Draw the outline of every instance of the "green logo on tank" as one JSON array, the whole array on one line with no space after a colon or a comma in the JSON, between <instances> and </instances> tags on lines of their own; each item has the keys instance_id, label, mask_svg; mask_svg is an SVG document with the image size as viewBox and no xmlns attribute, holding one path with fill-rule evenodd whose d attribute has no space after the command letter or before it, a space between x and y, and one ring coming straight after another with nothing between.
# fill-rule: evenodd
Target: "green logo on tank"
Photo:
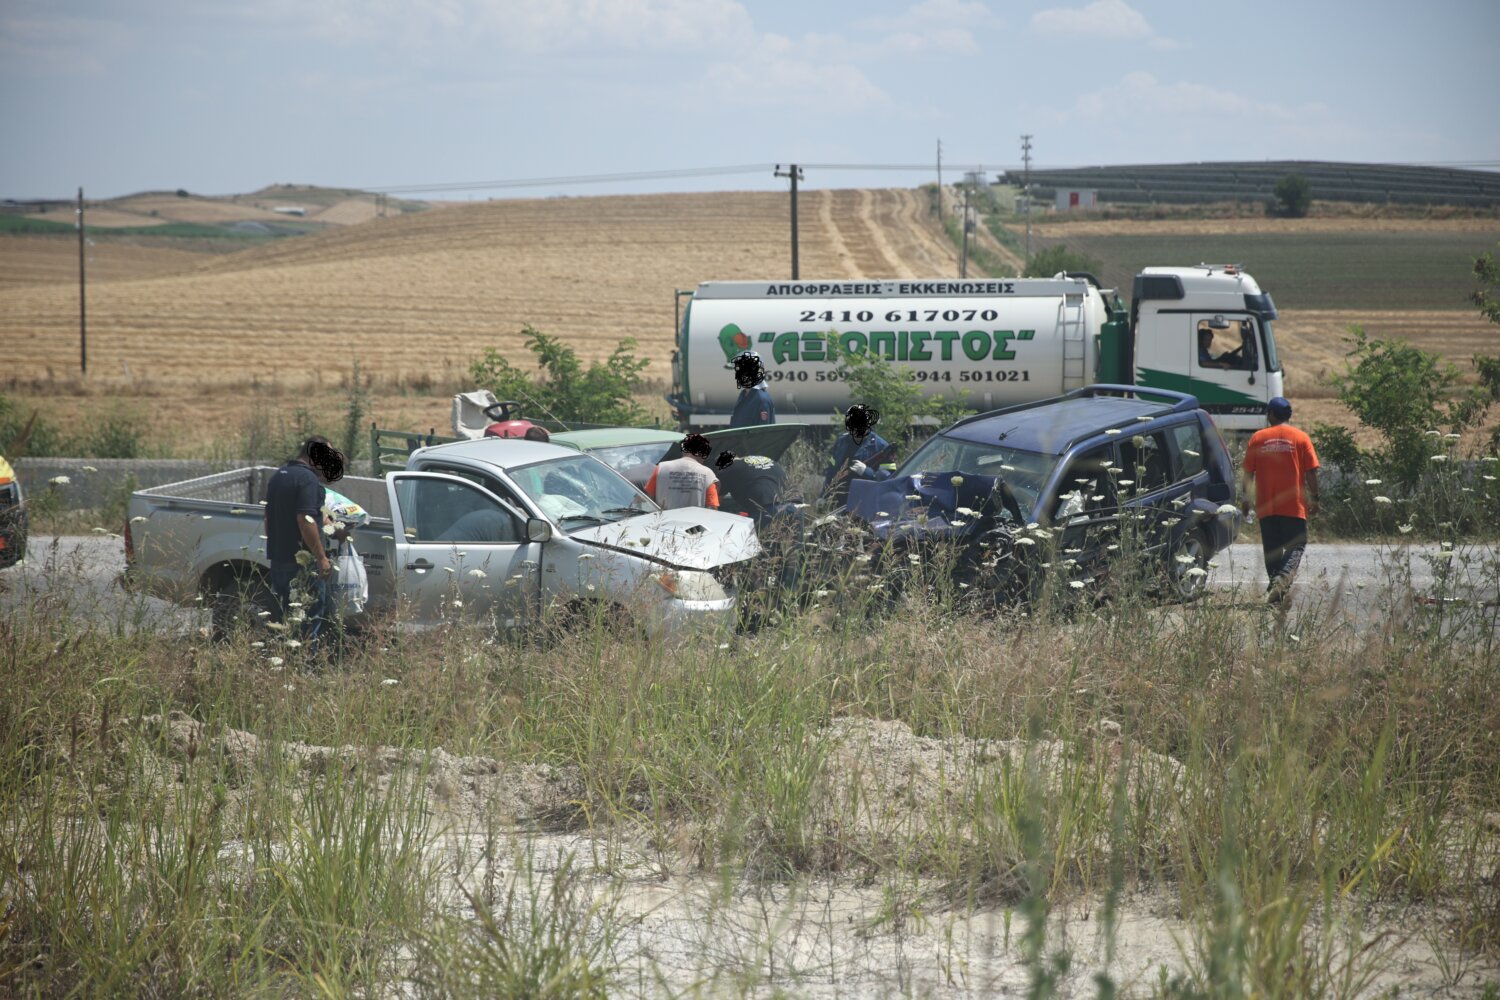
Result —
<instances>
[{"instance_id":1,"label":"green logo on tank","mask_svg":"<svg viewBox=\"0 0 1500 1000\"><path fill-rule=\"evenodd\" d=\"M751 345L751 340L735 323L729 323L722 328L719 334L719 341L727 362L732 360L736 355L749 349Z\"/></svg>"}]
</instances>

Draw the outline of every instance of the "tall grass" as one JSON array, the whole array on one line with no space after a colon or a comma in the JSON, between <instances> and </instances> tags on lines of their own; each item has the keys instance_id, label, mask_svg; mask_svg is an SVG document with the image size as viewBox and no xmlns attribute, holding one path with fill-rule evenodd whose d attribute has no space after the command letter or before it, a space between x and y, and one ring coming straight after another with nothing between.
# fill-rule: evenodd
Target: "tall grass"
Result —
<instances>
[{"instance_id":1,"label":"tall grass","mask_svg":"<svg viewBox=\"0 0 1500 1000\"><path fill-rule=\"evenodd\" d=\"M1440 946L1452 978L1500 947L1500 892L1486 816L1500 800L1500 674L1484 613L1457 605L1419 606L1394 586L1358 629L1334 606L1311 604L1287 619L1214 600L1164 608L1118 596L1103 605L1046 599L1026 612L968 610L962 593L920 576L895 603L852 570L748 635L699 634L661 645L590 624L563 638L494 637L469 622L414 636L380 627L353 644L342 661L315 671L250 635L218 647L185 630L37 596L0 624L0 991L22 994L641 995L798 989L808 975L837 976L847 940L927 934L964 914L1002 913L1030 996L1148 990L1171 996L1355 996L1396 973L1420 926ZM635 883L706 879L700 924L716 936L684 979L660 953L630 942L650 913L626 908L619 893ZM1163 894L1187 919L1179 960L1154 983L1131 979L1112 943L1120 906L1140 892ZM787 908L821 884L880 886L884 904L855 924L827 913L811 954ZM1097 900L1111 941L1105 959L1088 968L1058 926L1061 912ZM948 976L988 959L950 942ZM550 836L579 848L562 860L529 847ZM746 894L771 907L753 929L743 920ZM545 786L519 798L506 777L524 774ZM904 965L887 992L919 988Z\"/></svg>"}]
</instances>

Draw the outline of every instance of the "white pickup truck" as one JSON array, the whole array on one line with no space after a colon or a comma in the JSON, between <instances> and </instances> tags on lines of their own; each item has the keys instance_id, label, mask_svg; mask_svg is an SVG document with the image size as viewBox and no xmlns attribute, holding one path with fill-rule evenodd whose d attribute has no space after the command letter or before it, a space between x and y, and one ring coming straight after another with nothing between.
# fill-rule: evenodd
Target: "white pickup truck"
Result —
<instances>
[{"instance_id":1,"label":"white pickup truck","mask_svg":"<svg viewBox=\"0 0 1500 1000\"><path fill-rule=\"evenodd\" d=\"M423 625L462 615L505 626L526 624L548 607L580 609L598 605L657 634L681 621L712 622L733 618L736 600L730 568L755 557L761 551L751 520L702 507L665 511L618 473L591 455L549 444L509 438L442 444L413 452L405 469L380 479L346 476L333 486L372 515L352 536L370 579L366 614L397 610L402 622ZM211 604L215 635L226 635L249 609L268 606L269 591L262 504L272 467L251 467L132 493L125 537L127 568L123 581L128 588L186 605Z\"/></svg>"}]
</instances>

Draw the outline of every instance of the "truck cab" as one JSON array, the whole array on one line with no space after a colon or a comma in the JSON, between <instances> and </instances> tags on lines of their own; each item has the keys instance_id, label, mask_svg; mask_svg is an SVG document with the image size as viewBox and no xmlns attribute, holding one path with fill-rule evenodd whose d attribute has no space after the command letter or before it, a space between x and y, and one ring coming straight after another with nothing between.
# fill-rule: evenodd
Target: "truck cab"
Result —
<instances>
[{"instance_id":1,"label":"truck cab","mask_svg":"<svg viewBox=\"0 0 1500 1000\"><path fill-rule=\"evenodd\" d=\"M1239 266L1202 264L1196 267L1147 267L1136 277L1130 306L1133 349L1133 381L1136 385L1190 394L1197 398L1223 431L1244 434L1265 426L1266 401L1284 394L1284 378L1272 327L1278 313L1270 295L1262 291L1254 279Z\"/></svg>"}]
</instances>

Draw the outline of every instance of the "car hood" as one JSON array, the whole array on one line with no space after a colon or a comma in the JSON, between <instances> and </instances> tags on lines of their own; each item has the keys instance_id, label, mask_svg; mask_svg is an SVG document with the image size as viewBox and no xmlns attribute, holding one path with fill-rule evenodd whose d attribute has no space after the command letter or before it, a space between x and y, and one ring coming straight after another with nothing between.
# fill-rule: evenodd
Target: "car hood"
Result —
<instances>
[{"instance_id":1,"label":"car hood","mask_svg":"<svg viewBox=\"0 0 1500 1000\"><path fill-rule=\"evenodd\" d=\"M573 533L567 537L585 544L600 546L644 557L679 568L705 570L746 560L759 554L760 547L752 519L705 508L682 508L641 515Z\"/></svg>"}]
</instances>

